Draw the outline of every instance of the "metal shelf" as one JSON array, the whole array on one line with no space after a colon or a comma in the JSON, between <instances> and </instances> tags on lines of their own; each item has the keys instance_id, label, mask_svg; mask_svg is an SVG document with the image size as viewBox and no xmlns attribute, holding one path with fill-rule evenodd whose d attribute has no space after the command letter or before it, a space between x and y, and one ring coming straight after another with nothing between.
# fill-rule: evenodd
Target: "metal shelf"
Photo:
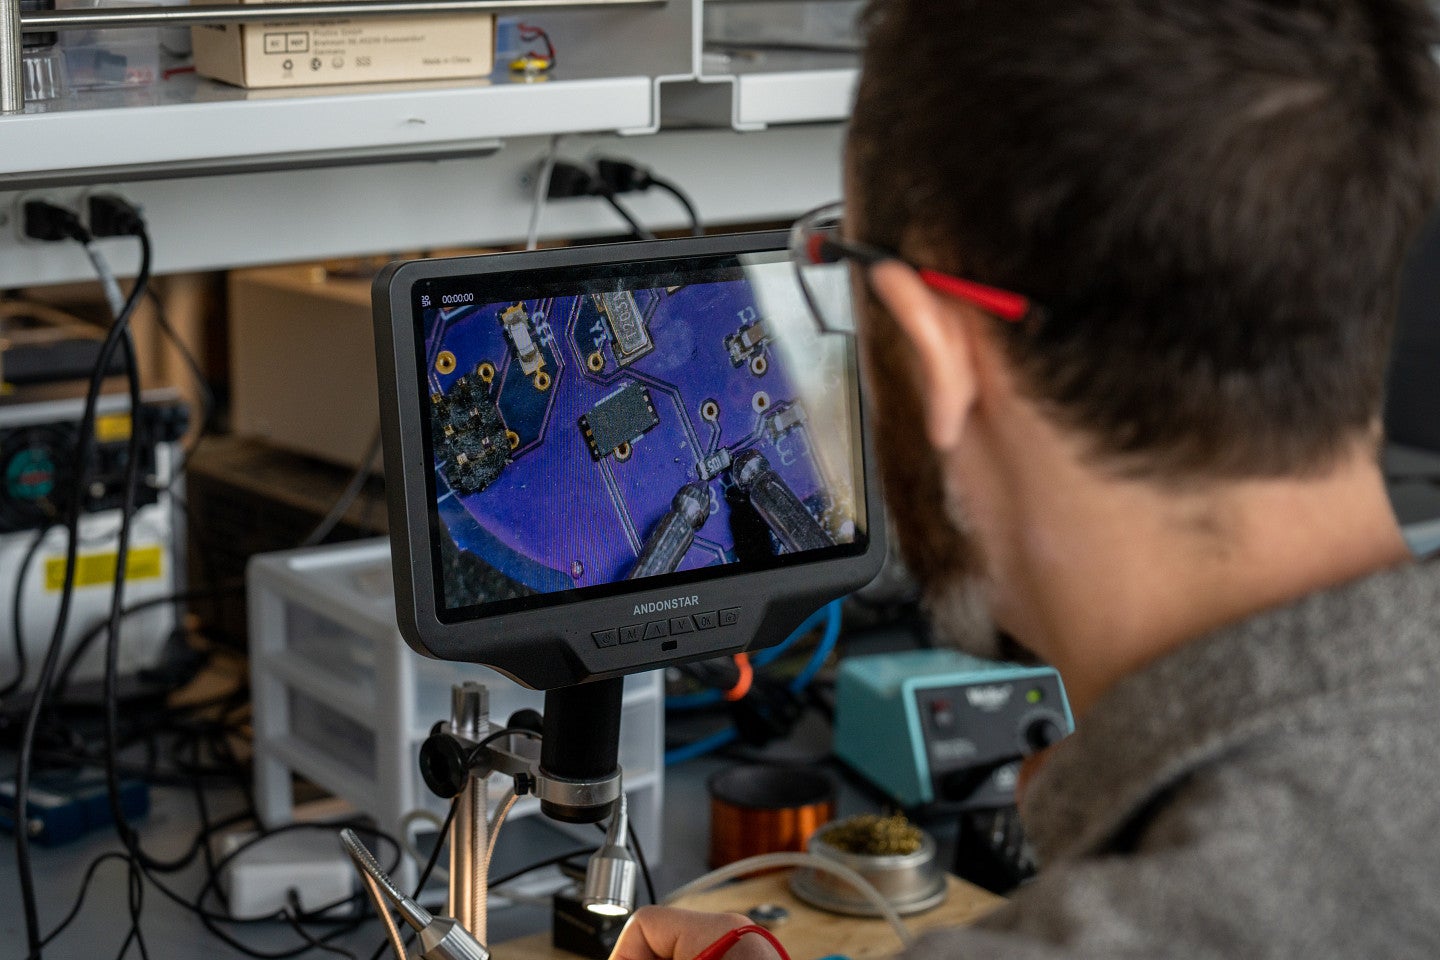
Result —
<instances>
[{"instance_id":1,"label":"metal shelf","mask_svg":"<svg viewBox=\"0 0 1440 960\"><path fill-rule=\"evenodd\" d=\"M652 80L644 76L523 83L506 79L248 91L190 75L182 75L137 92L99 92L27 107L26 113L0 117L0 188L66 183L265 169L266 163L288 167L492 152L504 138L562 133L611 132L653 126Z\"/></svg>"},{"instance_id":2,"label":"metal shelf","mask_svg":"<svg viewBox=\"0 0 1440 960\"><path fill-rule=\"evenodd\" d=\"M326 167L165 179L114 177L90 181L140 204L155 238L155 271L164 274L386 252L509 244L523 240L530 215L534 173L550 144L547 136L508 139L501 151L485 157L380 163L337 170ZM739 134L727 129L665 130L653 136L574 135L563 138L561 155L576 159L595 153L631 157L687 188L707 225L782 221L840 195L841 125L833 124L776 125L763 132ZM89 280L94 270L78 245L20 242L13 224L0 226L0 288ZM546 204L540 230L548 238L613 235L626 229L611 209L599 200L577 199ZM652 191L626 198L636 216L654 230L677 229L686 223L683 212L670 196ZM135 243L122 239L99 241L114 268L127 276L136 269ZM69 207L82 208L87 186L48 188L40 194ZM0 221L14 215L16 201L30 192L0 190Z\"/></svg>"},{"instance_id":3,"label":"metal shelf","mask_svg":"<svg viewBox=\"0 0 1440 960\"><path fill-rule=\"evenodd\" d=\"M777 125L843 121L849 117L858 76L858 60L854 54L792 50L736 50L707 50L698 58L698 69L692 77L672 79L665 84L661 100L663 124L683 123L727 127L739 131L754 131Z\"/></svg>"},{"instance_id":4,"label":"metal shelf","mask_svg":"<svg viewBox=\"0 0 1440 960\"><path fill-rule=\"evenodd\" d=\"M735 79L736 86L732 125L741 130L770 125L842 120L848 118L859 71L852 69L783 73L756 72L740 74Z\"/></svg>"},{"instance_id":5,"label":"metal shelf","mask_svg":"<svg viewBox=\"0 0 1440 960\"><path fill-rule=\"evenodd\" d=\"M562 55L560 72L542 82L525 83L501 73L484 80L245 90L183 73L145 88L79 94L0 118L0 287L89 279L92 268L78 247L21 241L14 225L18 201L36 191L57 203L82 207L86 190L103 186L143 206L157 243L155 269L160 274L388 251L514 243L523 238L534 192L531 178L554 135L566 135L562 153L572 158L596 151L631 157L686 185L708 225L784 220L839 193L840 123L848 116L857 74L855 54L769 49L708 53L702 23L705 0L585 4L544 13L544 24ZM612 210L592 201L546 204L542 232L547 237L613 235L619 228ZM686 221L668 196L629 197L637 215L654 230L679 228ZM135 270L133 243L103 241L117 271Z\"/></svg>"}]
</instances>

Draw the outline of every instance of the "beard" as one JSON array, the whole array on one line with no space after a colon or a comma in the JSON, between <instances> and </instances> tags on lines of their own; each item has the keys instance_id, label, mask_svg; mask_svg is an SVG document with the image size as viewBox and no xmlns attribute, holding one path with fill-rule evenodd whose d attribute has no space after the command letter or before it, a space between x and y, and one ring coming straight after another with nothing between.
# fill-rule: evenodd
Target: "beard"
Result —
<instances>
[{"instance_id":1,"label":"beard","mask_svg":"<svg viewBox=\"0 0 1440 960\"><path fill-rule=\"evenodd\" d=\"M921 602L936 639L971 655L991 659L1013 654L1014 642L1000 636L985 600L986 563L963 502L940 458L925 436L923 408L913 374L909 344L888 317L875 308L862 326L872 410L884 428L873 430L894 545L898 547L901 561L920 588Z\"/></svg>"}]
</instances>

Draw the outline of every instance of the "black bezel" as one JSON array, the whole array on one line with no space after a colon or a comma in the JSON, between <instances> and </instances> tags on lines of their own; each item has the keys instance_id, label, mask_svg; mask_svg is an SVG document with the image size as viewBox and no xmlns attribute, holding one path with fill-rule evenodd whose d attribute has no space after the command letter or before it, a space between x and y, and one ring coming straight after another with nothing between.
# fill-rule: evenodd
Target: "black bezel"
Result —
<instances>
[{"instance_id":1,"label":"black bezel","mask_svg":"<svg viewBox=\"0 0 1440 960\"><path fill-rule=\"evenodd\" d=\"M398 618L403 637L428 656L487 664L532 687L548 688L776 643L821 603L867 582L878 570L884 547L883 519L863 415L861 453L866 525L857 543L789 556L737 573L720 566L639 581L624 581L446 610L438 577L439 519L430 509L435 493L429 419L423 408L424 331L418 317L418 291L423 285L432 295L450 282L465 279L467 289L504 284L507 290L549 287L575 289L615 264L650 281L667 263L730 260L745 254L784 254L787 240L783 232L644 242L392 264L376 280L373 291L384 448ZM688 599L708 610L739 610L734 627L666 645L638 644L599 650L590 634L595 630L644 619L640 606Z\"/></svg>"}]
</instances>

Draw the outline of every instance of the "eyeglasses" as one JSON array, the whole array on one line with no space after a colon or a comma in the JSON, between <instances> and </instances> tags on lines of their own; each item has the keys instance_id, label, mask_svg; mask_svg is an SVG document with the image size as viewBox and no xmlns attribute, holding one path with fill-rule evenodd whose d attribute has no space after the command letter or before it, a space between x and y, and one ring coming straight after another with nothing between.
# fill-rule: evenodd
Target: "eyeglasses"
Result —
<instances>
[{"instance_id":1,"label":"eyeglasses","mask_svg":"<svg viewBox=\"0 0 1440 960\"><path fill-rule=\"evenodd\" d=\"M884 261L896 261L909 264L925 284L935 291L957 298L999 318L1013 322L1025 319L1037 305L1026 296L912 264L897 254L840 236L844 204L831 203L806 213L792 227L789 242L790 254L802 295L822 332L853 335L855 331L854 312L850 302L847 271L842 266L847 259L868 267Z\"/></svg>"}]
</instances>

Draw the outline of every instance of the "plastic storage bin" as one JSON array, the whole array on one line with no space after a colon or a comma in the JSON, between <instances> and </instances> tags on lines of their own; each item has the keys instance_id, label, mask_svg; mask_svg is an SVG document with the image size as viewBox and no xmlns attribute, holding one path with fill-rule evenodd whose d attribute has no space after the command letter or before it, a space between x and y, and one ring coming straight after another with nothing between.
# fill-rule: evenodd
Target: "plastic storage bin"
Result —
<instances>
[{"instance_id":1,"label":"plastic storage bin","mask_svg":"<svg viewBox=\"0 0 1440 960\"><path fill-rule=\"evenodd\" d=\"M448 718L451 685L468 680L483 682L489 690L491 722L502 723L517 709L543 707L543 696L480 666L431 660L412 651L401 638L395 620L389 543L382 539L254 556L248 566L250 668L254 718L256 803L267 827L287 823L293 818L293 775L301 776L348 802L387 830L398 833L402 816L421 807L443 816L449 802L431 795L418 774L418 750L435 722ZM663 777L663 685L658 672L627 677L622 712L620 755L631 818L652 866L660 862ZM534 797L523 797L509 814L512 819L540 812ZM498 774L489 786L491 812L511 782ZM587 842L595 841L594 827L554 824ZM410 878L415 865L406 863L405 876Z\"/></svg>"}]
</instances>

